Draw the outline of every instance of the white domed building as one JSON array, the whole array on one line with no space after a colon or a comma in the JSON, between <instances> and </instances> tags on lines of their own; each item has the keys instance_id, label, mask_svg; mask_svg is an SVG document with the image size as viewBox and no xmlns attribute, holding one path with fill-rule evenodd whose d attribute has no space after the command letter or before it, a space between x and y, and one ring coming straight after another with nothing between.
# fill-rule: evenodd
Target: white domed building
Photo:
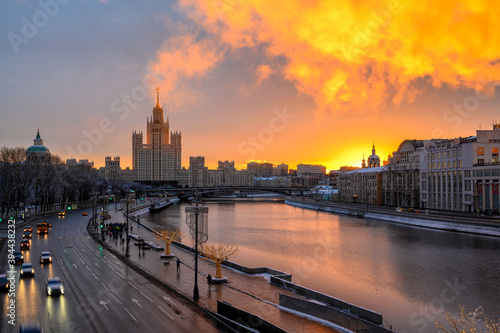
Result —
<instances>
[{"instance_id":1,"label":"white domed building","mask_svg":"<svg viewBox=\"0 0 500 333\"><path fill-rule=\"evenodd\" d=\"M37 130L37 134L34 140L34 144L27 149L26 154L26 161L30 163L49 163L51 158L51 154L49 149L43 145L43 141L40 136L39 130Z\"/></svg>"}]
</instances>

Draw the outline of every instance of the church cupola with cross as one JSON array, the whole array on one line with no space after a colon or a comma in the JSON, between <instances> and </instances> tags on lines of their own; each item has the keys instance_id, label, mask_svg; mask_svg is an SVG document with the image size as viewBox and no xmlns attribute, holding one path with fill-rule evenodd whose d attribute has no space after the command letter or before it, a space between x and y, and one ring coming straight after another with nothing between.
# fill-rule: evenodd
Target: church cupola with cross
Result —
<instances>
[{"instance_id":1,"label":"church cupola with cross","mask_svg":"<svg viewBox=\"0 0 500 333\"><path fill-rule=\"evenodd\" d=\"M368 166L369 168L374 167L379 167L380 165L380 159L378 155L376 155L375 151L375 147L374 142L372 148L372 153L368 158Z\"/></svg>"}]
</instances>

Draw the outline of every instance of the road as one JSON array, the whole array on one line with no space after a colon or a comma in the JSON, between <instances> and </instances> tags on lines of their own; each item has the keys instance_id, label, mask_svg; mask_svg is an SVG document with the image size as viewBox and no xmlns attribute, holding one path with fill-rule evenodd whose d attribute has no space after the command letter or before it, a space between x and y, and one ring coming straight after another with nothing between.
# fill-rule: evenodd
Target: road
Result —
<instances>
[{"instance_id":1,"label":"road","mask_svg":"<svg viewBox=\"0 0 500 333\"><path fill-rule=\"evenodd\" d=\"M48 235L36 235L36 223L32 224L34 231L30 250L24 250L24 261L33 263L35 270L35 277L20 278L19 266L16 267L16 326L10 325L6 316L2 315L0 325L0 332L16 332L22 322L38 321L45 332L135 332L139 331L194 332L218 332L206 318L195 310L187 303L153 284L94 242L85 229L89 218L81 216L85 209L67 214L65 217L47 217L53 223ZM47 278L59 275L64 282L65 294L61 296L47 296L45 287ZM53 257L52 264L40 264L39 259L40 251L50 251ZM1 252L0 272L7 272L7 260L5 248ZM9 298L7 292L0 295L2 311L6 315ZM16 250L18 250L23 228L16 230Z\"/></svg>"}]
</instances>

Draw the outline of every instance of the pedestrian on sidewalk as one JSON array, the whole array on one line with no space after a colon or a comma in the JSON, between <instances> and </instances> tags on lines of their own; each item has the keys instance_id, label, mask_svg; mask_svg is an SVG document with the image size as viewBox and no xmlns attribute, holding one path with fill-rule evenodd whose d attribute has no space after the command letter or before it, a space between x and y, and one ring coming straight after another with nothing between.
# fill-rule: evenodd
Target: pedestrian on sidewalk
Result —
<instances>
[{"instance_id":1,"label":"pedestrian on sidewalk","mask_svg":"<svg viewBox=\"0 0 500 333\"><path fill-rule=\"evenodd\" d=\"M180 264L181 262L178 257L176 261L177 267L177 273L180 273Z\"/></svg>"},{"instance_id":2,"label":"pedestrian on sidewalk","mask_svg":"<svg viewBox=\"0 0 500 333\"><path fill-rule=\"evenodd\" d=\"M208 274L207 279L209 289L209 291L212 283L212 278L210 274Z\"/></svg>"}]
</instances>

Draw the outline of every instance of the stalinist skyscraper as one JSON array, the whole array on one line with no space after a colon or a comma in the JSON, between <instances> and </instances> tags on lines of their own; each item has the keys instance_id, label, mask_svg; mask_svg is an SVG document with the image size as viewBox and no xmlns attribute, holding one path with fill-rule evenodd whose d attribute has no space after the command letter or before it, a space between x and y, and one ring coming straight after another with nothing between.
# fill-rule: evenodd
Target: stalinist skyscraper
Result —
<instances>
[{"instance_id":1,"label":"stalinist skyscraper","mask_svg":"<svg viewBox=\"0 0 500 333\"><path fill-rule=\"evenodd\" d=\"M132 135L132 150L133 168L135 175L135 180L142 182L164 182L177 180L177 172L181 167L181 133L176 131L169 134L169 119L164 120L164 111L159 102L159 88L157 88L157 103L153 110L153 115L147 118L146 143L143 143L143 132L138 132L134 131Z\"/></svg>"}]
</instances>

